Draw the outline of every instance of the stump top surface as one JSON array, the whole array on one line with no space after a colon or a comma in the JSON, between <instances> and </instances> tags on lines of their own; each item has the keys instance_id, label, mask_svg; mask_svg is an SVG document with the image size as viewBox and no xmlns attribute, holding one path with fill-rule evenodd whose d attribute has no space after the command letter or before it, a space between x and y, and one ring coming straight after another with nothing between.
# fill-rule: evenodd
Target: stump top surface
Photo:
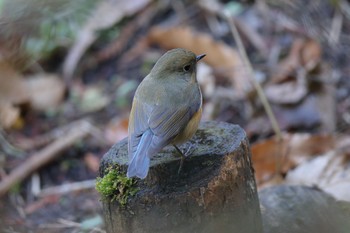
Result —
<instances>
[{"instance_id":1,"label":"stump top surface","mask_svg":"<svg viewBox=\"0 0 350 233\"><path fill-rule=\"evenodd\" d=\"M240 143L244 140L246 135L244 131L240 126L223 122L207 121L200 124L199 128L193 138L179 147L183 151L191 147L191 157L207 155L215 156L218 155L223 155L232 152L239 147ZM118 164L123 166L128 164L127 137L112 146L108 152L102 157L100 170L105 168L110 165ZM163 163L167 163L175 160L179 160L179 157L175 156L177 152L172 146L167 146L158 154L152 157L150 167Z\"/></svg>"}]
</instances>

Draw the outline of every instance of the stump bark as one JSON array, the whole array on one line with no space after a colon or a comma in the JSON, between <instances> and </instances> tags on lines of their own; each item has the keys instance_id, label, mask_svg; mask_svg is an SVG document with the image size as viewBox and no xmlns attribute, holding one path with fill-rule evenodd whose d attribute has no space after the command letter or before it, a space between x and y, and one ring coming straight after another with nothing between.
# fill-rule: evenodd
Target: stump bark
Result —
<instances>
[{"instance_id":1,"label":"stump bark","mask_svg":"<svg viewBox=\"0 0 350 233\"><path fill-rule=\"evenodd\" d=\"M152 159L149 173L145 180L138 180L137 185L140 191L134 196L130 197L126 205L122 206L117 202L112 202L106 198L102 200L107 232L112 233L165 233L210 233L214 232L257 233L262 232L262 224L259 203L252 165L249 144L244 131L238 126L221 122L206 122L201 124L193 139L180 147L184 151L190 147L191 155L185 159L181 170L179 174L180 159L177 155L176 150L171 147L167 147ZM117 164L125 171L127 167L128 158L127 151L127 141L123 140L112 147L103 157L100 167L100 173L102 177L107 167Z\"/></svg>"}]
</instances>

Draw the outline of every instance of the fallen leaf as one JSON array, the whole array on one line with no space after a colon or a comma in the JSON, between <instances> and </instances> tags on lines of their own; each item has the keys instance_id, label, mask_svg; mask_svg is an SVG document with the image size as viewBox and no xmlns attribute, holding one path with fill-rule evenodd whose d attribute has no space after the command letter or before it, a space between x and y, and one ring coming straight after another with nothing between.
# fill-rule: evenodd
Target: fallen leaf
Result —
<instances>
[{"instance_id":1,"label":"fallen leaf","mask_svg":"<svg viewBox=\"0 0 350 233\"><path fill-rule=\"evenodd\" d=\"M281 129L288 129L286 130L295 129L302 129L300 128L309 129L318 126L322 123L321 115L323 114L317 106L317 98L313 95L309 95L300 103L296 105L276 105L272 107L278 122Z\"/></svg>"},{"instance_id":2,"label":"fallen leaf","mask_svg":"<svg viewBox=\"0 0 350 233\"><path fill-rule=\"evenodd\" d=\"M73 74L80 59L85 52L96 39L99 31L110 27L118 22L125 17L132 15L144 8L149 2L149 0L135 0L133 1L100 1L94 12L78 34L74 44L70 50L64 62L63 67L63 73L65 78L70 78Z\"/></svg>"},{"instance_id":3,"label":"fallen leaf","mask_svg":"<svg viewBox=\"0 0 350 233\"><path fill-rule=\"evenodd\" d=\"M100 160L97 156L92 153L88 152L84 157L84 161L86 165L92 172L97 173L99 169Z\"/></svg>"},{"instance_id":4,"label":"fallen leaf","mask_svg":"<svg viewBox=\"0 0 350 233\"><path fill-rule=\"evenodd\" d=\"M100 110L109 104L110 100L104 93L102 89L96 86L89 86L82 90L79 94L79 108L84 112L92 112Z\"/></svg>"},{"instance_id":5,"label":"fallen leaf","mask_svg":"<svg viewBox=\"0 0 350 233\"><path fill-rule=\"evenodd\" d=\"M136 81L132 79L130 80L128 80L120 84L116 90L115 91L115 96L114 103L119 107L123 107L128 106L129 108L130 100L130 93L133 93L136 89L139 83Z\"/></svg>"},{"instance_id":6,"label":"fallen leaf","mask_svg":"<svg viewBox=\"0 0 350 233\"><path fill-rule=\"evenodd\" d=\"M340 200L350 201L350 177L349 162L344 162L344 154L339 153L337 150L332 150L320 156L318 156L306 162L301 164L293 170L289 171L286 177L286 183L291 184L305 185L312 186L316 186L321 189L331 194L335 197Z\"/></svg>"},{"instance_id":7,"label":"fallen leaf","mask_svg":"<svg viewBox=\"0 0 350 233\"><path fill-rule=\"evenodd\" d=\"M239 95L243 96L253 88L249 80L248 73L244 64L239 54L236 50L222 42L216 41L214 39L211 35L194 31L188 27L174 27L170 28L154 27L150 31L148 37L149 43L157 44L166 49L171 49L181 47L192 51L197 54L207 53L207 56L202 60L214 68L218 72L224 76L228 77L230 81Z\"/></svg>"},{"instance_id":8,"label":"fallen leaf","mask_svg":"<svg viewBox=\"0 0 350 233\"><path fill-rule=\"evenodd\" d=\"M320 62L321 61L322 51L320 43L315 40L311 39L307 39L309 40L305 41L303 46L301 50L301 63L304 68L308 71L312 71Z\"/></svg>"},{"instance_id":9,"label":"fallen leaf","mask_svg":"<svg viewBox=\"0 0 350 233\"><path fill-rule=\"evenodd\" d=\"M271 124L271 123L266 115L262 115L260 116L256 116L251 120L248 123L245 128L248 138L253 138L251 137L258 136L271 135L271 134L273 131ZM281 129L284 129L281 127L280 125Z\"/></svg>"},{"instance_id":10,"label":"fallen leaf","mask_svg":"<svg viewBox=\"0 0 350 233\"><path fill-rule=\"evenodd\" d=\"M300 66L300 54L304 44L304 40L299 38L297 38L293 43L291 48L287 57L282 60L277 66L277 69L275 70L270 82L273 83L279 83L284 81L288 79L291 74Z\"/></svg>"},{"instance_id":11,"label":"fallen leaf","mask_svg":"<svg viewBox=\"0 0 350 233\"><path fill-rule=\"evenodd\" d=\"M118 117L111 120L107 125L104 132L105 136L105 137L110 144L111 145L112 145L128 136L128 122L129 118L128 117L124 117L122 118Z\"/></svg>"},{"instance_id":12,"label":"fallen leaf","mask_svg":"<svg viewBox=\"0 0 350 233\"><path fill-rule=\"evenodd\" d=\"M281 166L281 172L286 173L291 169L303 163L313 157L327 152L331 150L336 146L334 136L327 134L312 135L308 134L284 134L280 142L273 138L272 138L253 144L251 148L253 165L255 170L256 179L258 184L262 185L274 176L276 169L276 160L279 159Z\"/></svg>"},{"instance_id":13,"label":"fallen leaf","mask_svg":"<svg viewBox=\"0 0 350 233\"><path fill-rule=\"evenodd\" d=\"M200 83L202 93L204 98L211 98L215 91L215 78L213 75L213 73L212 68L204 63L199 63L197 66L197 78L199 85Z\"/></svg>"},{"instance_id":14,"label":"fallen leaf","mask_svg":"<svg viewBox=\"0 0 350 233\"><path fill-rule=\"evenodd\" d=\"M267 97L272 103L285 104L294 104L299 102L306 96L308 92L306 79L305 74L303 71L299 71L303 73L304 74L298 75L297 81L291 81L285 82L278 84L272 84L268 85L264 88Z\"/></svg>"},{"instance_id":15,"label":"fallen leaf","mask_svg":"<svg viewBox=\"0 0 350 233\"><path fill-rule=\"evenodd\" d=\"M29 215L32 214L46 206L50 204L54 204L58 202L60 200L60 196L56 195L51 195L40 199L32 203L31 203L25 207L24 212Z\"/></svg>"},{"instance_id":16,"label":"fallen leaf","mask_svg":"<svg viewBox=\"0 0 350 233\"><path fill-rule=\"evenodd\" d=\"M28 101L28 97L29 97L27 93L25 84L23 82L23 76L13 69L9 64L4 61L0 61L0 99L11 103L16 104L22 103Z\"/></svg>"},{"instance_id":17,"label":"fallen leaf","mask_svg":"<svg viewBox=\"0 0 350 233\"><path fill-rule=\"evenodd\" d=\"M320 155L326 153L331 150L336 146L336 139L333 135L329 134L313 134L315 135L299 133L297 134L292 134L289 140L289 152L290 158L294 165L298 165L306 161L312 157Z\"/></svg>"},{"instance_id":18,"label":"fallen leaf","mask_svg":"<svg viewBox=\"0 0 350 233\"><path fill-rule=\"evenodd\" d=\"M15 125L16 121L20 118L20 109L17 107L16 107L9 103L11 102L6 102L2 100L0 100L0 125L5 129Z\"/></svg>"},{"instance_id":19,"label":"fallen leaf","mask_svg":"<svg viewBox=\"0 0 350 233\"><path fill-rule=\"evenodd\" d=\"M206 11L211 13L206 16L208 22L212 21L210 17L220 16L226 11L230 12L231 15L235 16L234 22L238 30L242 35L242 37L249 41L260 53L262 56L266 57L268 53L267 45L262 36L258 33L258 29L261 29L261 25L257 22L263 22L262 18L259 18L259 12L251 12L256 9L250 9L249 13L241 14L244 10L242 3L236 2L229 2L224 5L219 1L213 0L203 0L196 3ZM218 28L219 24L208 23L210 28L216 35L221 33L218 33ZM226 28L225 32L228 30Z\"/></svg>"},{"instance_id":20,"label":"fallen leaf","mask_svg":"<svg viewBox=\"0 0 350 233\"><path fill-rule=\"evenodd\" d=\"M286 173L286 177L283 183L298 185L316 186L326 192L332 195L339 200L350 201L349 191L350 193L350 161L348 157L348 151L350 147L350 137L346 135L318 134L314 135L306 134L284 134L282 142L278 142L273 138L252 145L252 155L253 165L256 172L256 179L260 188L271 184L271 180L274 176L276 158L283 157L282 172Z\"/></svg>"},{"instance_id":21,"label":"fallen leaf","mask_svg":"<svg viewBox=\"0 0 350 233\"><path fill-rule=\"evenodd\" d=\"M288 140L290 136L288 135L284 135L283 140L279 142L275 139L270 139L257 143L253 144L251 148L252 156L252 160L255 172L255 175L258 186L259 185L270 180L276 174L277 168L277 159L281 162L278 162L282 165L281 170L284 173L290 169L292 165L290 160L288 156L286 156L287 150L287 146Z\"/></svg>"},{"instance_id":22,"label":"fallen leaf","mask_svg":"<svg viewBox=\"0 0 350 233\"><path fill-rule=\"evenodd\" d=\"M10 127L19 122L20 110L16 105L26 103L30 103L33 108L39 110L45 110L56 107L60 104L64 97L65 87L61 79L54 75L50 74L43 74L29 77L25 79L8 64L3 61L0 61L0 124L5 128Z\"/></svg>"},{"instance_id":23,"label":"fallen leaf","mask_svg":"<svg viewBox=\"0 0 350 233\"><path fill-rule=\"evenodd\" d=\"M62 101L64 97L65 91L65 86L61 78L53 74L38 74L40 75L31 76L26 79L25 82L30 101L29 101L32 107L37 110L44 110L53 109L57 107Z\"/></svg>"},{"instance_id":24,"label":"fallen leaf","mask_svg":"<svg viewBox=\"0 0 350 233\"><path fill-rule=\"evenodd\" d=\"M16 105L29 101L29 96L23 81L22 75L15 71L9 64L4 61L0 61L0 84L1 82L0 89L0 125L5 128L8 128L14 125L18 120L20 116L20 109Z\"/></svg>"},{"instance_id":25,"label":"fallen leaf","mask_svg":"<svg viewBox=\"0 0 350 233\"><path fill-rule=\"evenodd\" d=\"M298 69L301 68L308 72L312 71L320 62L322 57L322 52L321 45L316 40L310 39L305 39L297 38L293 43L289 53L287 57L282 60L278 65L271 79L271 83L278 83L282 82L286 80L295 74Z\"/></svg>"}]
</instances>

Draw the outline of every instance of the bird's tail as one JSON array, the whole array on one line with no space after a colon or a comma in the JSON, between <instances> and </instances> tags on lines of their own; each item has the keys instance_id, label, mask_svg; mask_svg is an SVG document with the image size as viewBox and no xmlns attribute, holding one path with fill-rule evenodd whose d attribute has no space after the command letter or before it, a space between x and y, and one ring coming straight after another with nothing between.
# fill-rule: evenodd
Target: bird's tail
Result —
<instances>
[{"instance_id":1,"label":"bird's tail","mask_svg":"<svg viewBox=\"0 0 350 233\"><path fill-rule=\"evenodd\" d=\"M127 174L127 178L133 177L135 176L140 178L143 179L147 176L149 170L150 162L149 152L149 148L152 142L153 133L151 131L147 130L142 136L140 141L135 152L132 157L128 167Z\"/></svg>"}]
</instances>

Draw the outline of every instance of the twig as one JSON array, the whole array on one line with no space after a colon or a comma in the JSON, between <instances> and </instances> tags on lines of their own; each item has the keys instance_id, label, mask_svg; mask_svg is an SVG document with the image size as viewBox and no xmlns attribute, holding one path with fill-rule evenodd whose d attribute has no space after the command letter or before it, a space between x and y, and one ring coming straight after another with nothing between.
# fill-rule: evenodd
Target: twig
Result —
<instances>
[{"instance_id":1,"label":"twig","mask_svg":"<svg viewBox=\"0 0 350 233\"><path fill-rule=\"evenodd\" d=\"M235 24L240 31L250 42L259 52L263 57L267 57L268 55L268 49L266 44L262 37L261 37L259 33L253 29L250 25L241 20L237 20L236 19Z\"/></svg>"},{"instance_id":2,"label":"twig","mask_svg":"<svg viewBox=\"0 0 350 233\"><path fill-rule=\"evenodd\" d=\"M328 43L333 47L338 43L342 28L343 22L343 16L339 9L337 8L336 7L334 18L333 16L331 28L328 38Z\"/></svg>"},{"instance_id":3,"label":"twig","mask_svg":"<svg viewBox=\"0 0 350 233\"><path fill-rule=\"evenodd\" d=\"M41 226L41 228L46 229L55 229L72 228L82 228L82 224L72 221L64 219L59 219L57 224L49 224ZM95 227L90 229L89 229L91 233L96 232L102 233L106 233L105 231L99 228ZM85 230L87 230L86 228Z\"/></svg>"},{"instance_id":4,"label":"twig","mask_svg":"<svg viewBox=\"0 0 350 233\"><path fill-rule=\"evenodd\" d=\"M66 125L55 128L49 132L36 136L29 138L25 138L19 139L16 143L17 146L24 150L30 150L35 149L35 148L44 146L57 139L61 137L64 137L69 131L70 130L81 123L82 119L79 120L75 121L74 121Z\"/></svg>"},{"instance_id":5,"label":"twig","mask_svg":"<svg viewBox=\"0 0 350 233\"><path fill-rule=\"evenodd\" d=\"M59 138L49 145L44 148L40 151L32 156L28 159L23 164L16 168L6 177L0 182L0 196L3 195L15 184L22 181L24 179L30 174L36 170L49 162L55 158L61 151L75 143L78 140L86 136L90 131L92 127L91 123L85 120L80 121L82 122L77 122L76 124L66 135Z\"/></svg>"},{"instance_id":6,"label":"twig","mask_svg":"<svg viewBox=\"0 0 350 233\"><path fill-rule=\"evenodd\" d=\"M30 138L25 138L19 139L17 143L16 141L16 146L24 150L30 150L35 149L35 148L44 146L50 143L50 142L66 135L68 131L75 127L76 125L81 123L82 120L88 121L88 118L84 118L76 121L74 121L66 125L58 127L49 132L45 133L41 135ZM103 136L99 129L91 124L91 128L89 132L97 141L103 145L107 145L106 141L104 139L103 141Z\"/></svg>"},{"instance_id":7,"label":"twig","mask_svg":"<svg viewBox=\"0 0 350 233\"><path fill-rule=\"evenodd\" d=\"M339 7L339 8L347 19L350 19L350 5L346 0L342 0L341 2L340 0Z\"/></svg>"},{"instance_id":8,"label":"twig","mask_svg":"<svg viewBox=\"0 0 350 233\"><path fill-rule=\"evenodd\" d=\"M5 137L5 133L1 127L0 129L0 148L2 148L3 152L5 152L7 154L18 157L22 157L24 154L25 153L21 150L17 148L7 141Z\"/></svg>"},{"instance_id":9,"label":"twig","mask_svg":"<svg viewBox=\"0 0 350 233\"><path fill-rule=\"evenodd\" d=\"M141 27L146 27L153 18L155 14L159 12L157 8L159 6L154 4L150 4L146 9L136 16L136 19L128 23L122 30L120 34L117 39L113 41L100 51L96 55L96 62L100 63L112 58L114 56L121 53L123 49L125 49L130 42L130 38L132 38Z\"/></svg>"},{"instance_id":10,"label":"twig","mask_svg":"<svg viewBox=\"0 0 350 233\"><path fill-rule=\"evenodd\" d=\"M267 45L263 39L251 26L240 20L237 20L235 23L239 30L249 41L258 51L262 56L267 57L268 53ZM209 13L209 16L216 15L220 15L221 11L222 11L223 5L220 3L216 1L198 1L197 4L207 12ZM220 24L215 17L206 17L210 30L214 32L222 31L222 28L220 31ZM221 33L217 33L218 35L223 34Z\"/></svg>"},{"instance_id":11,"label":"twig","mask_svg":"<svg viewBox=\"0 0 350 233\"><path fill-rule=\"evenodd\" d=\"M252 66L249 60L244 47L241 39L234 22L233 23L233 19L230 14L231 13L224 13L225 17L227 20L231 29L234 38L237 44L237 46L242 57L244 63L248 70L249 77L250 77L253 84L260 98L266 112L270 120L278 140L281 140L281 132L279 126L275 117L273 113L270 105L259 83L255 80Z\"/></svg>"},{"instance_id":12,"label":"twig","mask_svg":"<svg viewBox=\"0 0 350 233\"><path fill-rule=\"evenodd\" d=\"M255 80L252 66L249 60L244 47L240 36L238 32L232 17L230 13L226 11L224 11L224 16L228 22L237 45L239 52L248 71L248 75L250 78L253 84L262 103L268 117L271 123L273 129L276 135L276 138L278 142L282 142L282 134L274 114L272 111L271 107L259 83ZM280 159L276 157L276 175L280 175L281 168Z\"/></svg>"},{"instance_id":13,"label":"twig","mask_svg":"<svg viewBox=\"0 0 350 233\"><path fill-rule=\"evenodd\" d=\"M58 186L51 187L44 189L40 192L38 196L42 197L45 196L57 194L65 194L71 192L87 189L90 189L95 187L96 180L94 179L92 180L88 180L80 182L77 182L65 184Z\"/></svg>"}]
</instances>

